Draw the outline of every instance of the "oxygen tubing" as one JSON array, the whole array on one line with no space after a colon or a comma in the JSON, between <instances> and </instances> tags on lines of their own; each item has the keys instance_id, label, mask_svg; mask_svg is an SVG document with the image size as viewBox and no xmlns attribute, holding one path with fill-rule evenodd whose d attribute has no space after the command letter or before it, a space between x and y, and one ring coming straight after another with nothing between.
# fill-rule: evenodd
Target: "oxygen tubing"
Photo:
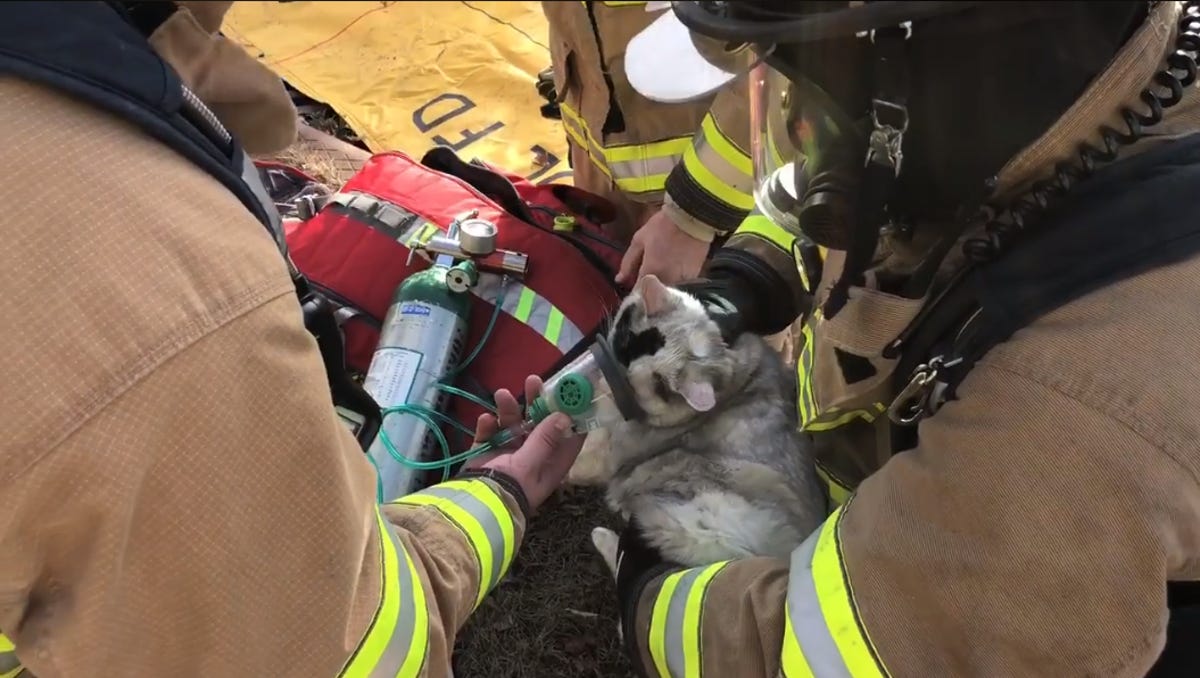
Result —
<instances>
[{"instance_id":1,"label":"oxygen tubing","mask_svg":"<svg viewBox=\"0 0 1200 678\"><path fill-rule=\"evenodd\" d=\"M475 432L467 426L436 410L417 405L403 404L382 409L381 414L383 419L392 414L406 414L416 417L430 429L442 454L442 460L426 462L409 459L396 448L381 425L378 435L386 451L397 463L419 470L443 470L442 481L449 480L451 466L502 447L512 440L512 435L499 435L457 454L450 454L450 445L438 422L444 423L469 436L473 436ZM495 414L496 407L480 397L445 383L445 380L461 373L482 351L494 330L508 286L508 278L505 276L494 303L494 309L485 330L476 346L460 364L446 372L439 381L434 384L434 388L465 399ZM365 455L376 469L377 477L377 502L383 503L383 489L378 467L369 455Z\"/></svg>"}]
</instances>

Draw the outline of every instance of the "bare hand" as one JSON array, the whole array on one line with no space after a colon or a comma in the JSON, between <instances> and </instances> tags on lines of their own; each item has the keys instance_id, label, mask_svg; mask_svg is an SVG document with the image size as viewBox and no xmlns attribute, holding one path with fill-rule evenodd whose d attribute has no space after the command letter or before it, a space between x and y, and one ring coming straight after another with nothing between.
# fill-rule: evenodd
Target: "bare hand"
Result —
<instances>
[{"instance_id":1,"label":"bare hand","mask_svg":"<svg viewBox=\"0 0 1200 678\"><path fill-rule=\"evenodd\" d=\"M698 276L709 251L709 243L699 240L684 232L660 209L635 233L623 259L616 280L620 285L631 285L646 275L654 274L666 284L670 285Z\"/></svg>"},{"instance_id":2,"label":"bare hand","mask_svg":"<svg viewBox=\"0 0 1200 678\"><path fill-rule=\"evenodd\" d=\"M539 423L515 451L509 449L482 455L466 462L463 468L470 469L488 468L507 474L519 483L529 503L531 510L536 510L562 482L579 453L585 438L570 432L570 418L561 413L554 413ZM505 388L494 393L499 417L488 414L481 415L477 423L474 444L478 445L488 440L502 428L518 424L522 421L521 409L515 397ZM525 383L526 402L531 402L541 393L542 381L536 376L528 376Z\"/></svg>"}]
</instances>

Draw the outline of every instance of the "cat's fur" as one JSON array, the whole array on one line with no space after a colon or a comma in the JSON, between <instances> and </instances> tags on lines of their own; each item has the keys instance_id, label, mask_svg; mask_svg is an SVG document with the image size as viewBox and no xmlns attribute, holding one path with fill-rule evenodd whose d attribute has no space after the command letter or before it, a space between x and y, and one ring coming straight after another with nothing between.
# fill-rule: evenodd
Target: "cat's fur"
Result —
<instances>
[{"instance_id":1,"label":"cat's fur","mask_svg":"<svg viewBox=\"0 0 1200 678\"><path fill-rule=\"evenodd\" d=\"M625 422L608 430L606 449L595 449L593 462L607 483L607 500L613 510L636 517L647 538L666 558L689 566L738 557L765 556L786 557L826 516L826 497L817 476L810 446L797 429L795 375L758 335L744 334L727 347L718 328L694 297L665 285L654 276L645 276L619 307L608 337L647 416L643 422ZM602 527L593 532L593 543L614 570L616 535Z\"/></svg>"}]
</instances>

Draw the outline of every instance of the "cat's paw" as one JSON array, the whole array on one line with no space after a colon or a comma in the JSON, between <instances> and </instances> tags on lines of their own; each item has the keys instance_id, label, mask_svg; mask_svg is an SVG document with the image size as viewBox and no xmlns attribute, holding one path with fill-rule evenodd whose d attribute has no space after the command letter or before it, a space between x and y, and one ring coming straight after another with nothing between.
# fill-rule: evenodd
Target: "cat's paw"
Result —
<instances>
[{"instance_id":1,"label":"cat's paw","mask_svg":"<svg viewBox=\"0 0 1200 678\"><path fill-rule=\"evenodd\" d=\"M566 482L571 485L592 486L601 486L608 482L612 473L608 463L609 453L609 439L608 432L602 429L589 433L586 437L579 455L566 476Z\"/></svg>"},{"instance_id":2,"label":"cat's paw","mask_svg":"<svg viewBox=\"0 0 1200 678\"><path fill-rule=\"evenodd\" d=\"M617 560L619 544L619 536L612 530L599 526L592 529L591 536L593 545L604 560L611 574L615 580L617 572Z\"/></svg>"}]
</instances>

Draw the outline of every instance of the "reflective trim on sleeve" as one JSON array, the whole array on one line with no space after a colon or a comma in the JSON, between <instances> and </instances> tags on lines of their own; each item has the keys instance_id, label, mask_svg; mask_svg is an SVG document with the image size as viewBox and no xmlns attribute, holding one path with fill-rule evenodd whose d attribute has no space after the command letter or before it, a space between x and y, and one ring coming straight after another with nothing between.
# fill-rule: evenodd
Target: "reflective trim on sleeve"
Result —
<instances>
[{"instance_id":1,"label":"reflective trim on sleeve","mask_svg":"<svg viewBox=\"0 0 1200 678\"><path fill-rule=\"evenodd\" d=\"M512 515L496 492L487 482L479 479L447 481L402 498L393 503L432 507L437 509L464 534L470 544L479 564L479 575L475 607L477 607L507 571L515 552L515 527Z\"/></svg>"},{"instance_id":2,"label":"reflective trim on sleeve","mask_svg":"<svg viewBox=\"0 0 1200 678\"><path fill-rule=\"evenodd\" d=\"M579 113L564 102L559 104L564 129L571 140L587 152L592 163L613 181L622 191L633 194L656 193L664 190L667 177L692 144L692 135L684 136L643 144L616 145L607 147L593 136Z\"/></svg>"},{"instance_id":3,"label":"reflective trim on sleeve","mask_svg":"<svg viewBox=\"0 0 1200 678\"><path fill-rule=\"evenodd\" d=\"M0 633L0 678L14 678L22 672L23 668L16 654L14 644L5 636Z\"/></svg>"},{"instance_id":4,"label":"reflective trim on sleeve","mask_svg":"<svg viewBox=\"0 0 1200 678\"><path fill-rule=\"evenodd\" d=\"M791 257L793 253L793 244L795 236L782 227L776 224L767 217L757 212L752 212L743 220L734 233L734 235L753 235L773 245Z\"/></svg>"},{"instance_id":5,"label":"reflective trim on sleeve","mask_svg":"<svg viewBox=\"0 0 1200 678\"><path fill-rule=\"evenodd\" d=\"M708 586L714 576L726 566L729 560L710 565L693 568L674 573L666 577L657 595L652 609L649 631L649 649L659 675L663 678L701 678L702 652L701 644L703 603Z\"/></svg>"},{"instance_id":6,"label":"reflective trim on sleeve","mask_svg":"<svg viewBox=\"0 0 1200 678\"><path fill-rule=\"evenodd\" d=\"M749 211L754 207L753 188L753 167L749 156L740 149L721 131L712 115L708 113L702 120L701 129L683 153L683 163L686 170L696 184L709 194L734 209L743 212Z\"/></svg>"},{"instance_id":7,"label":"reflective trim on sleeve","mask_svg":"<svg viewBox=\"0 0 1200 678\"><path fill-rule=\"evenodd\" d=\"M370 626L360 644L339 675L345 678L416 678L423 668L428 650L428 613L423 586L415 564L395 534L392 527L377 511L376 518L381 537L381 585L380 602Z\"/></svg>"},{"instance_id":8,"label":"reflective trim on sleeve","mask_svg":"<svg viewBox=\"0 0 1200 678\"><path fill-rule=\"evenodd\" d=\"M888 674L862 625L843 563L838 532L845 507L838 507L822 526L794 550L791 557L785 613L785 630L781 655L781 671L786 678L886 678Z\"/></svg>"}]
</instances>

